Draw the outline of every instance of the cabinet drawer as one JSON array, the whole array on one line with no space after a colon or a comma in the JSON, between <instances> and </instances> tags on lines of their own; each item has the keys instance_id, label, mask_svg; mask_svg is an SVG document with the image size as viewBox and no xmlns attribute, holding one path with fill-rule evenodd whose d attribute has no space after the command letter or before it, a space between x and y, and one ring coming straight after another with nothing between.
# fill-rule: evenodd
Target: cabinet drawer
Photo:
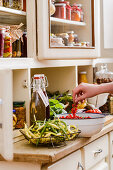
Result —
<instances>
[{"instance_id":1,"label":"cabinet drawer","mask_svg":"<svg viewBox=\"0 0 113 170\"><path fill-rule=\"evenodd\" d=\"M92 167L97 164L97 163L108 155L108 135L106 135L102 137L91 143L84 147L85 163L85 169L91 168Z\"/></svg>"},{"instance_id":2,"label":"cabinet drawer","mask_svg":"<svg viewBox=\"0 0 113 170\"><path fill-rule=\"evenodd\" d=\"M78 170L79 169L78 164L80 163L81 165L81 151L79 150L75 152L59 161L55 163L47 168L45 169L50 170L64 170L62 169L69 170Z\"/></svg>"}]
</instances>

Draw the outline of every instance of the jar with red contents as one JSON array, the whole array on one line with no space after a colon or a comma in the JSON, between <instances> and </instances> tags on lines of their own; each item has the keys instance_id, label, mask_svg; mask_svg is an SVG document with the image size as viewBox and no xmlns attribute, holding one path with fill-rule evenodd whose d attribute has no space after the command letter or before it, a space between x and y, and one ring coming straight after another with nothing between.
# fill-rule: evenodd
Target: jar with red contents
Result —
<instances>
[{"instance_id":1,"label":"jar with red contents","mask_svg":"<svg viewBox=\"0 0 113 170\"><path fill-rule=\"evenodd\" d=\"M5 28L0 28L0 58L3 57L4 46L4 42L5 32Z\"/></svg>"},{"instance_id":2,"label":"jar with red contents","mask_svg":"<svg viewBox=\"0 0 113 170\"><path fill-rule=\"evenodd\" d=\"M66 4L62 3L56 3L55 5L56 9L56 13L55 11L54 17L62 19L66 19Z\"/></svg>"},{"instance_id":3,"label":"jar with red contents","mask_svg":"<svg viewBox=\"0 0 113 170\"><path fill-rule=\"evenodd\" d=\"M66 4L66 18L67 20L71 20L71 10L72 10L71 6L70 6L70 2L69 1L63 1L62 2L60 1L60 2L58 2L58 3L63 3ZM57 3L57 2L56 3Z\"/></svg>"},{"instance_id":4,"label":"jar with red contents","mask_svg":"<svg viewBox=\"0 0 113 170\"><path fill-rule=\"evenodd\" d=\"M81 13L82 9L81 8L76 5L78 4L74 4L72 8L71 16L71 20L75 21L79 21L80 23L81 19Z\"/></svg>"}]
</instances>

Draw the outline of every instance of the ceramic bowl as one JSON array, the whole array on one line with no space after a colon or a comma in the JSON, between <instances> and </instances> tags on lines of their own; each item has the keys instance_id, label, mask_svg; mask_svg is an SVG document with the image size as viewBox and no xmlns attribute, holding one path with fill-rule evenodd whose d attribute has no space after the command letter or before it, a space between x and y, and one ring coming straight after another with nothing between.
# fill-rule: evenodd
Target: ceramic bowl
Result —
<instances>
[{"instance_id":1,"label":"ceramic bowl","mask_svg":"<svg viewBox=\"0 0 113 170\"><path fill-rule=\"evenodd\" d=\"M92 104L97 108L98 108L104 105L107 101L107 100L109 93L102 93L104 94L100 94L91 98L88 98L88 103Z\"/></svg>"},{"instance_id":2,"label":"ceramic bowl","mask_svg":"<svg viewBox=\"0 0 113 170\"><path fill-rule=\"evenodd\" d=\"M90 137L100 132L104 126L105 120L105 115L101 114L87 113L81 113L79 114L75 114L78 116L86 117L90 116L92 118L90 119L62 119L63 121L67 123L67 125L74 125L78 127L81 132L79 136L84 137ZM66 116L69 114L61 114L63 115L61 116ZM59 118L61 115L58 115Z\"/></svg>"}]
</instances>

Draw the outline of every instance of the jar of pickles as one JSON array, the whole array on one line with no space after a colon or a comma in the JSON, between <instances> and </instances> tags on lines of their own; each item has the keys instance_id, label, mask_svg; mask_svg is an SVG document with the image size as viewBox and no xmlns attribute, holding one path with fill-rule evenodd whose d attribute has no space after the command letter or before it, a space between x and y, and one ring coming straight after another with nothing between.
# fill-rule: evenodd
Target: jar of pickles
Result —
<instances>
[{"instance_id":1,"label":"jar of pickles","mask_svg":"<svg viewBox=\"0 0 113 170\"><path fill-rule=\"evenodd\" d=\"M84 72L79 72L79 84L83 82L86 83L88 83L87 76L87 72L83 71Z\"/></svg>"},{"instance_id":2,"label":"jar of pickles","mask_svg":"<svg viewBox=\"0 0 113 170\"><path fill-rule=\"evenodd\" d=\"M5 32L5 28L0 28L0 58L3 57L4 45L4 40Z\"/></svg>"},{"instance_id":3,"label":"jar of pickles","mask_svg":"<svg viewBox=\"0 0 113 170\"><path fill-rule=\"evenodd\" d=\"M12 8L13 6L13 0L3 0L3 6L8 8Z\"/></svg>"},{"instance_id":4,"label":"jar of pickles","mask_svg":"<svg viewBox=\"0 0 113 170\"><path fill-rule=\"evenodd\" d=\"M0 6L3 6L3 0L0 0Z\"/></svg>"},{"instance_id":5,"label":"jar of pickles","mask_svg":"<svg viewBox=\"0 0 113 170\"><path fill-rule=\"evenodd\" d=\"M13 9L22 10L22 0L13 0L13 4L12 7Z\"/></svg>"},{"instance_id":6,"label":"jar of pickles","mask_svg":"<svg viewBox=\"0 0 113 170\"><path fill-rule=\"evenodd\" d=\"M62 3L56 3L55 6L56 10L54 16L54 17L62 19L66 19L66 4Z\"/></svg>"},{"instance_id":7,"label":"jar of pickles","mask_svg":"<svg viewBox=\"0 0 113 170\"><path fill-rule=\"evenodd\" d=\"M4 58L8 58L12 57L12 39L10 35L11 34L6 31L4 41L4 51L3 56Z\"/></svg>"}]
</instances>

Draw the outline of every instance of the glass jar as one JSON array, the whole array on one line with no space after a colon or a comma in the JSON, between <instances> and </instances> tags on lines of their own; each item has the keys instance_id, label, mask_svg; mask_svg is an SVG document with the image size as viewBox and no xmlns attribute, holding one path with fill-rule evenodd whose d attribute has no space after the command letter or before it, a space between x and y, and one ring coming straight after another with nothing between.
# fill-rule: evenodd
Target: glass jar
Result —
<instances>
[{"instance_id":1,"label":"glass jar","mask_svg":"<svg viewBox=\"0 0 113 170\"><path fill-rule=\"evenodd\" d=\"M54 3L50 0L50 16L52 16L55 12L56 8L55 10L55 6Z\"/></svg>"},{"instance_id":2,"label":"glass jar","mask_svg":"<svg viewBox=\"0 0 113 170\"><path fill-rule=\"evenodd\" d=\"M81 9L76 5L78 4L74 4L72 7L71 18L71 20L75 21L79 21L80 23L81 19Z\"/></svg>"},{"instance_id":3,"label":"glass jar","mask_svg":"<svg viewBox=\"0 0 113 170\"><path fill-rule=\"evenodd\" d=\"M19 57L17 58L21 57L21 39L20 37L17 41L16 39L16 57Z\"/></svg>"},{"instance_id":4,"label":"glass jar","mask_svg":"<svg viewBox=\"0 0 113 170\"><path fill-rule=\"evenodd\" d=\"M33 88L32 92L31 103L30 115L31 125L35 118L35 120L44 120L46 119L47 121L50 117L50 114L49 103L46 91L46 87L48 86L47 79L44 75L45 74L37 74L33 76L32 81L32 90Z\"/></svg>"},{"instance_id":5,"label":"glass jar","mask_svg":"<svg viewBox=\"0 0 113 170\"><path fill-rule=\"evenodd\" d=\"M0 0L0 6L3 6L3 0Z\"/></svg>"},{"instance_id":6,"label":"glass jar","mask_svg":"<svg viewBox=\"0 0 113 170\"><path fill-rule=\"evenodd\" d=\"M56 3L55 6L56 10L54 15L53 16L57 18L64 19L66 19L66 4L62 3Z\"/></svg>"},{"instance_id":7,"label":"glass jar","mask_svg":"<svg viewBox=\"0 0 113 170\"><path fill-rule=\"evenodd\" d=\"M97 72L96 73L96 80L97 84L106 83L112 82L113 80L113 72L111 72L107 69L107 65L105 64L101 66L101 70Z\"/></svg>"},{"instance_id":8,"label":"glass jar","mask_svg":"<svg viewBox=\"0 0 113 170\"><path fill-rule=\"evenodd\" d=\"M4 58L8 58L12 57L12 39L10 35L11 34L6 31L4 41L4 51L3 56Z\"/></svg>"},{"instance_id":9,"label":"glass jar","mask_svg":"<svg viewBox=\"0 0 113 170\"><path fill-rule=\"evenodd\" d=\"M0 58L3 57L4 45L4 40L5 32L5 28L0 28Z\"/></svg>"},{"instance_id":10,"label":"glass jar","mask_svg":"<svg viewBox=\"0 0 113 170\"><path fill-rule=\"evenodd\" d=\"M78 42L78 35L76 34L74 34L74 41L76 45Z\"/></svg>"},{"instance_id":11,"label":"glass jar","mask_svg":"<svg viewBox=\"0 0 113 170\"><path fill-rule=\"evenodd\" d=\"M79 72L79 84L83 82L84 83L88 83L87 76L87 72L83 71L85 72Z\"/></svg>"},{"instance_id":12,"label":"glass jar","mask_svg":"<svg viewBox=\"0 0 113 170\"><path fill-rule=\"evenodd\" d=\"M64 45L67 46L68 46L69 40L69 35L66 33L61 33L63 34L58 34L58 36L62 38L64 42Z\"/></svg>"},{"instance_id":13,"label":"glass jar","mask_svg":"<svg viewBox=\"0 0 113 170\"><path fill-rule=\"evenodd\" d=\"M73 46L74 38L74 31L71 31L67 32L69 36L68 41L69 43L68 44L69 46Z\"/></svg>"},{"instance_id":14,"label":"glass jar","mask_svg":"<svg viewBox=\"0 0 113 170\"><path fill-rule=\"evenodd\" d=\"M13 0L13 3L12 8L18 10L22 10L22 0Z\"/></svg>"},{"instance_id":15,"label":"glass jar","mask_svg":"<svg viewBox=\"0 0 113 170\"><path fill-rule=\"evenodd\" d=\"M8 8L12 8L13 6L13 0L3 0L3 6Z\"/></svg>"},{"instance_id":16,"label":"glass jar","mask_svg":"<svg viewBox=\"0 0 113 170\"><path fill-rule=\"evenodd\" d=\"M25 30L23 33L23 42L21 42L21 57L27 57L27 32Z\"/></svg>"},{"instance_id":17,"label":"glass jar","mask_svg":"<svg viewBox=\"0 0 113 170\"><path fill-rule=\"evenodd\" d=\"M12 57L14 57L14 59L17 55L17 48L16 41L12 43Z\"/></svg>"}]
</instances>

